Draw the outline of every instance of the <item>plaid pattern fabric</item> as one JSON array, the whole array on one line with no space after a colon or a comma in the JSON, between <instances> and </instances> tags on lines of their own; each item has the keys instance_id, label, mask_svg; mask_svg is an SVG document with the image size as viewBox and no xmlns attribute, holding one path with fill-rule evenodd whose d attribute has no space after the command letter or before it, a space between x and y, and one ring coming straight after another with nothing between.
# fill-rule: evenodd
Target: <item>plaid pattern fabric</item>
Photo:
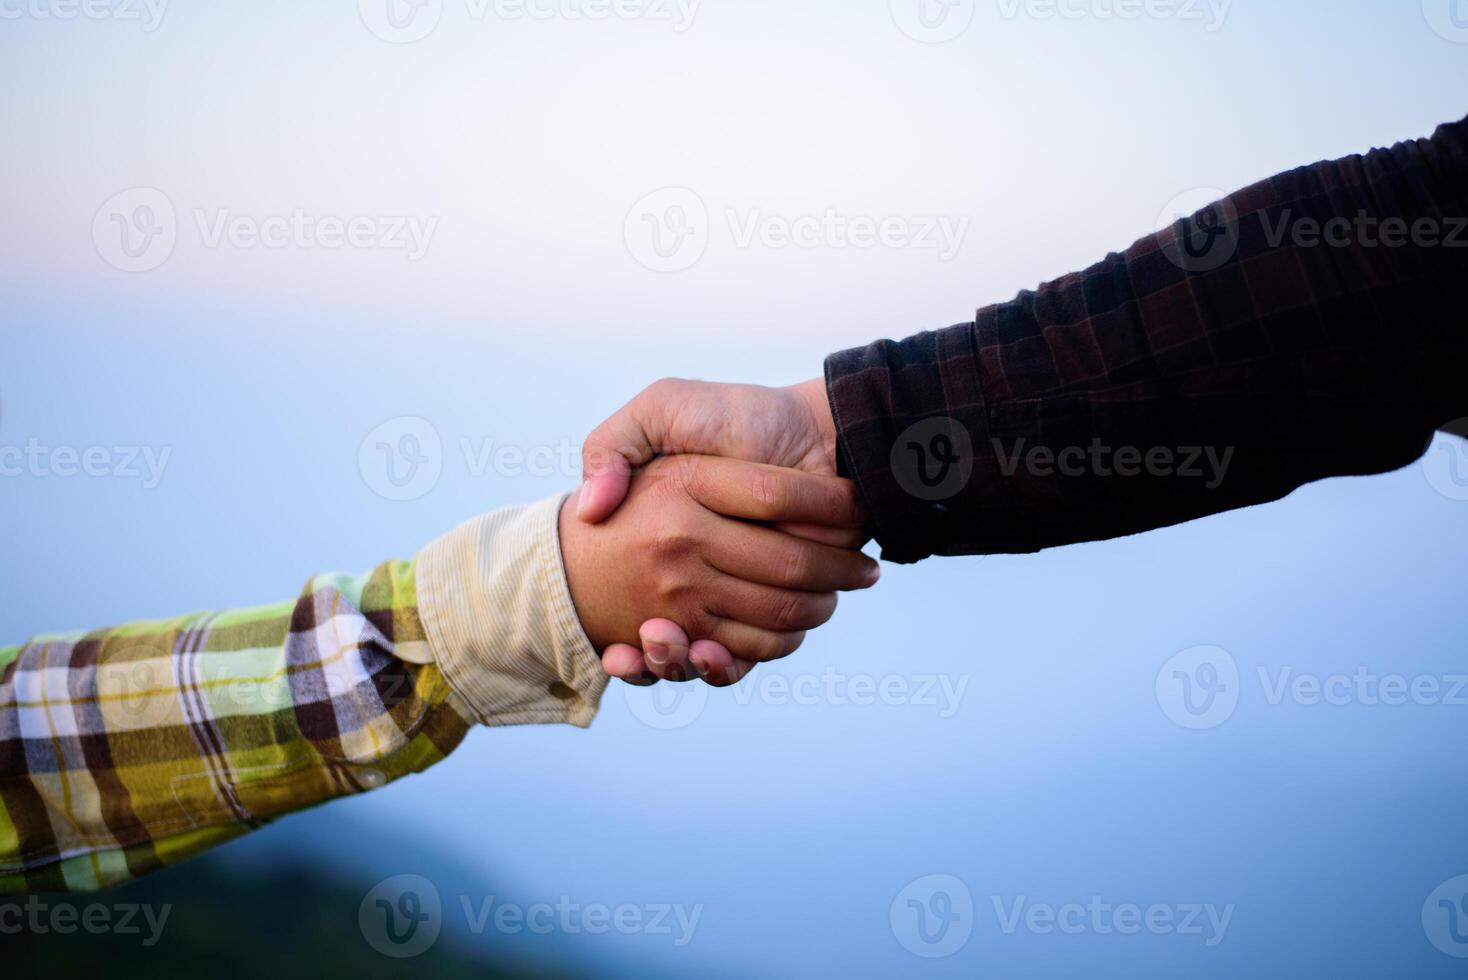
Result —
<instances>
[{"instance_id":1,"label":"plaid pattern fabric","mask_svg":"<svg viewBox=\"0 0 1468 980\"><path fill-rule=\"evenodd\" d=\"M317 576L294 603L136 624L91 633L36 638L22 647L0 649L0 892L92 889L111 885L181 860L290 812L372 788L432 765L456 748L470 722L430 658L417 607L414 562L392 562L364 576Z\"/></svg>"},{"instance_id":2,"label":"plaid pattern fabric","mask_svg":"<svg viewBox=\"0 0 1468 980\"><path fill-rule=\"evenodd\" d=\"M832 355L827 363L828 391L838 427L842 473L857 480L887 559L912 563L934 554L1017 553L1138 532L1284 496L1304 483L1331 476L1384 472L1408 464L1423 452L1436 429L1468 414L1468 388L1461 374L1468 342L1461 292L1468 279L1468 123L1465 119L1426 139L1293 171L1252 186L1086 270L977 313L976 322Z\"/></svg>"}]
</instances>

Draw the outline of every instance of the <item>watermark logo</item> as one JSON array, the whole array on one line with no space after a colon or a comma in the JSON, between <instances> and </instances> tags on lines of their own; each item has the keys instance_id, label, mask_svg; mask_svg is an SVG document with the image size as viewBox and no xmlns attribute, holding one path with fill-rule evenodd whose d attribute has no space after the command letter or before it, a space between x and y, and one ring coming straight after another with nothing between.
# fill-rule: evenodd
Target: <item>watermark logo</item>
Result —
<instances>
[{"instance_id":1,"label":"watermark logo","mask_svg":"<svg viewBox=\"0 0 1468 980\"><path fill-rule=\"evenodd\" d=\"M1349 673L1317 674L1286 666L1272 667L1259 665L1248 685L1257 683L1262 705L1272 708L1289 705L1301 708L1358 707L1468 707L1468 674L1424 674L1379 673L1364 665ZM1233 715L1241 698L1245 679L1230 654L1216 647L1198 647L1183 652L1170 659L1156 675L1157 701L1170 720L1183 727L1199 731L1219 727Z\"/></svg>"},{"instance_id":2,"label":"watermark logo","mask_svg":"<svg viewBox=\"0 0 1468 980\"><path fill-rule=\"evenodd\" d=\"M1235 256L1239 243L1239 218L1236 210L1224 191L1211 187L1191 189L1176 196L1163 207L1156 220L1155 228L1161 235L1162 250L1171 262L1188 273L1205 273L1221 268Z\"/></svg>"},{"instance_id":3,"label":"watermark logo","mask_svg":"<svg viewBox=\"0 0 1468 980\"><path fill-rule=\"evenodd\" d=\"M342 216L311 213L300 207L283 214L256 215L240 214L226 208L192 208L192 227L204 249L267 250L338 250L401 252L413 263L426 258L439 226L438 217L400 214ZM111 266L127 273L153 272L172 257L181 233L180 217L168 196L158 189L143 187L120 192L102 205L93 219L92 238L99 255Z\"/></svg>"},{"instance_id":4,"label":"watermark logo","mask_svg":"<svg viewBox=\"0 0 1468 980\"><path fill-rule=\"evenodd\" d=\"M658 731L671 731L683 729L695 723L705 711L709 697L707 685L697 683L672 683L640 687L633 685L622 685L629 710L642 723Z\"/></svg>"},{"instance_id":5,"label":"watermark logo","mask_svg":"<svg viewBox=\"0 0 1468 980\"><path fill-rule=\"evenodd\" d=\"M382 40L395 44L410 44L424 39L434 32L443 17L444 0L358 0L359 16L369 31Z\"/></svg>"},{"instance_id":6,"label":"watermark logo","mask_svg":"<svg viewBox=\"0 0 1468 980\"><path fill-rule=\"evenodd\" d=\"M98 665L96 672L96 686L98 705L106 730L115 732L153 730L179 717L178 690L173 674L174 658L162 655L156 650L149 648L110 653L107 661Z\"/></svg>"},{"instance_id":7,"label":"watermark logo","mask_svg":"<svg viewBox=\"0 0 1468 980\"><path fill-rule=\"evenodd\" d=\"M369 432L360 445L358 457L359 470L366 485L379 496L392 502L408 502L423 498L437 486L443 470L443 450L441 437L432 423L421 417L405 416L388 420Z\"/></svg>"},{"instance_id":8,"label":"watermark logo","mask_svg":"<svg viewBox=\"0 0 1468 980\"><path fill-rule=\"evenodd\" d=\"M178 223L175 209L167 195L155 188L139 187L120 192L104 203L95 214L92 228L93 242L102 259L118 270L131 273L147 272L158 268L170 258L177 243Z\"/></svg>"},{"instance_id":9,"label":"watermark logo","mask_svg":"<svg viewBox=\"0 0 1468 980\"><path fill-rule=\"evenodd\" d=\"M462 929L476 938L490 933L509 936L598 935L641 935L669 937L672 946L682 949L693 941L705 907L701 904L690 906L679 903L581 903L564 894L554 902L538 902L527 905L503 901L494 895L478 896L460 894L453 906L463 918ZM366 942L380 954L395 959L407 959L424 954L439 940L446 914L439 891L430 879L407 873L387 879L374 886L359 906L359 928Z\"/></svg>"},{"instance_id":10,"label":"watermark logo","mask_svg":"<svg viewBox=\"0 0 1468 980\"><path fill-rule=\"evenodd\" d=\"M735 249L798 250L909 250L935 253L942 262L952 261L961 252L971 226L969 217L931 214L911 215L886 214L881 216L849 213L830 206L820 213L778 214L759 208L724 208L719 221L714 221L703 197L688 188L664 188L642 198L629 212L624 223L624 237L630 253L642 266L656 272L682 272L702 260L717 229Z\"/></svg>"},{"instance_id":11,"label":"watermark logo","mask_svg":"<svg viewBox=\"0 0 1468 980\"><path fill-rule=\"evenodd\" d=\"M734 706L742 708L755 703L772 708L908 708L932 711L940 720L952 719L960 710L970 682L969 676L925 674L848 674L828 665L822 672L791 675L777 672L753 674L728 691ZM631 713L650 727L660 730L682 729L696 722L708 704L709 687L699 684L666 684L643 687L628 684L623 687Z\"/></svg>"},{"instance_id":12,"label":"watermark logo","mask_svg":"<svg viewBox=\"0 0 1468 980\"><path fill-rule=\"evenodd\" d=\"M1468 959L1468 875L1461 875L1444 882L1429 895L1423 904L1421 918L1424 931L1430 943L1440 952L1450 957Z\"/></svg>"},{"instance_id":13,"label":"watermark logo","mask_svg":"<svg viewBox=\"0 0 1468 980\"><path fill-rule=\"evenodd\" d=\"M710 238L710 220L706 204L696 192L683 187L669 187L652 192L637 202L625 217L624 238L635 261L652 271L668 273L684 271L696 264L706 252Z\"/></svg>"},{"instance_id":14,"label":"watermark logo","mask_svg":"<svg viewBox=\"0 0 1468 980\"><path fill-rule=\"evenodd\" d=\"M949 417L936 417L921 421L907 428L896 440L891 450L889 462L894 478L902 489L917 499L934 503L950 499L960 493L971 479L974 463L974 451L970 435L961 423Z\"/></svg>"},{"instance_id":15,"label":"watermark logo","mask_svg":"<svg viewBox=\"0 0 1468 980\"><path fill-rule=\"evenodd\" d=\"M359 908L359 927L368 944L381 955L396 959L406 959L421 955L436 943L442 927L443 913L439 892L433 883L422 876L409 874L392 877L377 884L364 898Z\"/></svg>"},{"instance_id":16,"label":"watermark logo","mask_svg":"<svg viewBox=\"0 0 1468 980\"><path fill-rule=\"evenodd\" d=\"M890 0L890 10L893 21L902 32L910 38L923 44L939 44L954 40L966 32L974 20L976 7L975 0Z\"/></svg>"},{"instance_id":17,"label":"watermark logo","mask_svg":"<svg viewBox=\"0 0 1468 980\"><path fill-rule=\"evenodd\" d=\"M67 22L81 19L96 21L137 22L144 33L152 33L161 26L169 0L0 0L0 21L14 21L24 19Z\"/></svg>"},{"instance_id":18,"label":"watermark logo","mask_svg":"<svg viewBox=\"0 0 1468 980\"><path fill-rule=\"evenodd\" d=\"M1441 433L1429 447L1420 464L1427 482L1440 495L1454 501L1468 501L1468 417L1443 428Z\"/></svg>"},{"instance_id":19,"label":"watermark logo","mask_svg":"<svg viewBox=\"0 0 1468 980\"><path fill-rule=\"evenodd\" d=\"M758 246L771 250L860 249L884 248L890 250L934 251L942 262L952 261L960 253L970 228L970 220L965 216L931 215L886 215L881 217L847 214L830 207L822 213L790 216L767 213L757 208L744 211L726 209L725 216L735 247L742 250Z\"/></svg>"},{"instance_id":20,"label":"watermark logo","mask_svg":"<svg viewBox=\"0 0 1468 980\"><path fill-rule=\"evenodd\" d=\"M1157 701L1166 716L1178 726L1191 730L1206 730L1220 726L1234 714L1240 697L1240 679L1237 663L1227 651L1215 646L1200 646L1179 652L1167 661L1158 672L1155 683Z\"/></svg>"},{"instance_id":21,"label":"watermark logo","mask_svg":"<svg viewBox=\"0 0 1468 980\"><path fill-rule=\"evenodd\" d=\"M1455 43L1468 44L1468 0L1422 0L1423 13L1430 28L1441 37Z\"/></svg>"},{"instance_id":22,"label":"watermark logo","mask_svg":"<svg viewBox=\"0 0 1468 980\"><path fill-rule=\"evenodd\" d=\"M918 878L904 887L893 900L889 912L890 925L894 936L900 945L915 956L928 959L944 958L957 954L968 942L974 929L974 908L972 895L965 882L951 874L935 874Z\"/></svg>"}]
</instances>

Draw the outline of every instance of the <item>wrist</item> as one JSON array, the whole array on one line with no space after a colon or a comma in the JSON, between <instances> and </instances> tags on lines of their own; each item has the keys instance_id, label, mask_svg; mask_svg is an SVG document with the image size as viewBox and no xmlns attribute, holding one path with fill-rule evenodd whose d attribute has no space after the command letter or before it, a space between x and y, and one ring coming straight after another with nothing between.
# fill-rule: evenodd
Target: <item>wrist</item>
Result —
<instances>
[{"instance_id":1,"label":"wrist","mask_svg":"<svg viewBox=\"0 0 1468 980\"><path fill-rule=\"evenodd\" d=\"M791 386L787 389L800 401L809 415L817 438L823 461L834 475L837 471L837 432L824 378L820 377Z\"/></svg>"},{"instance_id":2,"label":"wrist","mask_svg":"<svg viewBox=\"0 0 1468 980\"><path fill-rule=\"evenodd\" d=\"M575 614L594 650L601 652L610 642L599 625L596 597L586 570L589 548L593 547L593 527L577 519L576 508L580 490L570 494L562 504L557 519L562 565L565 571L567 588Z\"/></svg>"},{"instance_id":3,"label":"wrist","mask_svg":"<svg viewBox=\"0 0 1468 980\"><path fill-rule=\"evenodd\" d=\"M416 574L418 607L426 638L444 678L477 722L491 725L567 722L584 727L593 717L606 681L598 659L577 619L558 546L557 523L562 500L557 498L479 516L427 545L418 556Z\"/></svg>"}]
</instances>

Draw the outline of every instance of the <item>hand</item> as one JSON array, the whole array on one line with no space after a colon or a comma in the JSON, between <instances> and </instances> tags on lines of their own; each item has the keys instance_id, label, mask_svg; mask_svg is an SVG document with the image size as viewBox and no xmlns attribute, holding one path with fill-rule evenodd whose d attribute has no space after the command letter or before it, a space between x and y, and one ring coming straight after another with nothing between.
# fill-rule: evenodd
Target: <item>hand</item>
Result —
<instances>
[{"instance_id":1,"label":"hand","mask_svg":"<svg viewBox=\"0 0 1468 980\"><path fill-rule=\"evenodd\" d=\"M686 660L706 683L714 687L727 687L736 684L757 666L755 662L735 657L719 643L707 640L690 643L686 633L677 624L665 619L653 619L643 624L640 630L640 647L628 644L613 644L602 657L605 672L636 686L651 686L661 679L646 667L651 660L660 663L680 663Z\"/></svg>"},{"instance_id":2,"label":"hand","mask_svg":"<svg viewBox=\"0 0 1468 980\"><path fill-rule=\"evenodd\" d=\"M588 436L583 451L583 485L576 514L583 521L596 524L614 513L624 499L634 469L659 456L683 452L719 455L834 476L837 434L822 379L778 389L741 385L724 385L664 379L645 390ZM709 676L743 677L755 664L736 657L716 642L700 641L691 647L683 630L675 623L661 620L645 624L640 637L658 660L692 661ZM632 681L660 676L657 663L647 661L636 647L618 644L607 651L602 660L607 673ZM786 523L779 529L828 544L858 549L868 537L864 532Z\"/></svg>"},{"instance_id":3,"label":"hand","mask_svg":"<svg viewBox=\"0 0 1468 980\"><path fill-rule=\"evenodd\" d=\"M836 609L836 592L870 588L880 575L875 562L859 552L802 538L751 522L809 523L851 529L864 521L849 482L785 469L713 457L679 456L656 460L632 481L630 496L615 517L596 527L575 519L567 506L560 516L561 541L569 586L581 624L595 648L613 656L603 664L610 674L645 681L641 664L631 664L617 645L640 641L639 625L654 619L671 619L702 639L712 640L730 656L757 663L789 655L803 642L805 631L827 622ZM645 667L653 678L691 679L696 669L713 684L733 683L735 666L700 646L696 652L685 642L678 646L653 644Z\"/></svg>"},{"instance_id":4,"label":"hand","mask_svg":"<svg viewBox=\"0 0 1468 980\"><path fill-rule=\"evenodd\" d=\"M653 384L590 434L583 447L583 484L576 515L587 523L598 524L616 511L626 496L632 473L658 456L688 453L732 458L834 476L836 472L836 430L822 379L784 388L713 384L669 379Z\"/></svg>"}]
</instances>

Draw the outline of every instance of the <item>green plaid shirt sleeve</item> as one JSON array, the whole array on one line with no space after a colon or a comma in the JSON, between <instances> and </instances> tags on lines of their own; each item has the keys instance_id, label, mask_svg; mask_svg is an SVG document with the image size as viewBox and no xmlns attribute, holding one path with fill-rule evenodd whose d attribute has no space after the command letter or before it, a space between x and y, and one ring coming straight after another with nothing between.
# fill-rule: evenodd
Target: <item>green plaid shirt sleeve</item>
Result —
<instances>
[{"instance_id":1,"label":"green plaid shirt sleeve","mask_svg":"<svg viewBox=\"0 0 1468 980\"><path fill-rule=\"evenodd\" d=\"M119 883L194 855L293 811L375 788L434 764L458 746L471 723L469 711L435 664L419 613L414 561L386 562L364 576L319 576L309 581L296 601L255 609L202 614L78 634L37 637L23 646L0 649L0 892L95 889Z\"/></svg>"}]
</instances>

